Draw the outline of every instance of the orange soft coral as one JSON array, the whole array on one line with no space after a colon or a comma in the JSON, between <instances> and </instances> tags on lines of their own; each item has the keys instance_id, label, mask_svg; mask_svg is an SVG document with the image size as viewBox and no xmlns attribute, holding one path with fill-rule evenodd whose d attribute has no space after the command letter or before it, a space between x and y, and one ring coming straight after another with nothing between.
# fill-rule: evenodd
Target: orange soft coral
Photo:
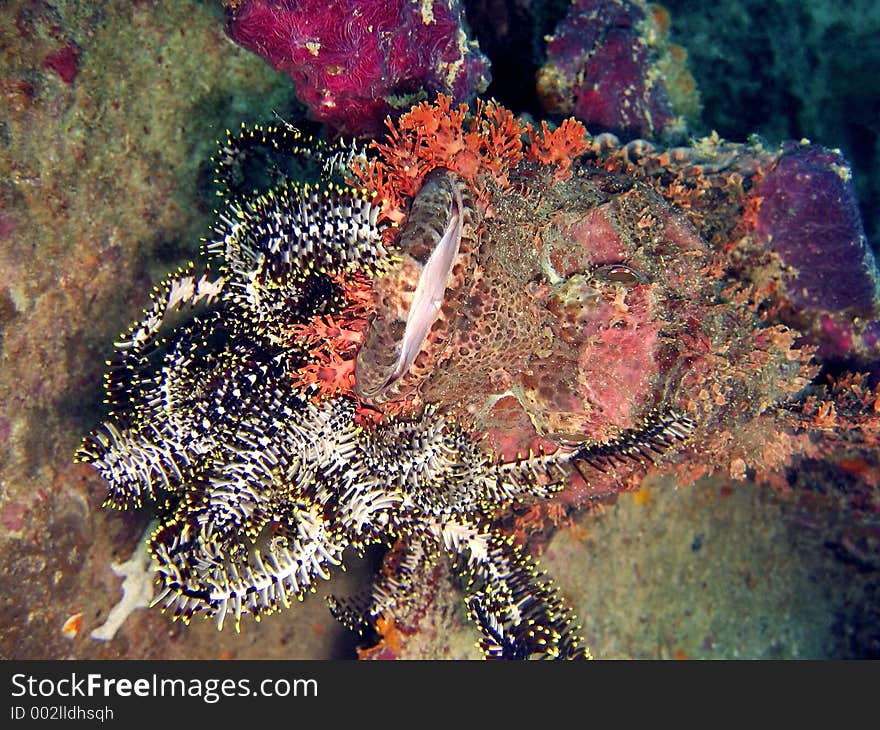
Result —
<instances>
[{"instance_id":1,"label":"orange soft coral","mask_svg":"<svg viewBox=\"0 0 880 730\"><path fill-rule=\"evenodd\" d=\"M522 135L527 129L511 113L493 101L478 102L474 116L468 116L468 108L463 103L453 108L451 97L440 94L434 104L423 102L395 122L387 121L389 131L385 142L373 142L372 147L379 152L379 158L354 168L355 175L383 204L383 213L393 220L399 219L404 200L415 195L429 171L438 167L445 167L457 173L476 191L484 190L486 175L499 175L504 184L507 170L518 163L522 156Z\"/></svg>"},{"instance_id":2,"label":"orange soft coral","mask_svg":"<svg viewBox=\"0 0 880 730\"><path fill-rule=\"evenodd\" d=\"M453 107L451 98L441 94L434 103L422 102L396 122L386 121L389 131L385 142L373 142L371 146L380 154L377 159L355 166L354 173L360 183L374 193L376 202L382 205L384 217L398 222L403 216L404 201L414 196L421 187L426 174L437 167L444 167L458 174L475 192L480 200L486 200L489 181L504 188L510 185L509 174L525 157L540 164L557 166L557 179L569 176L574 158L588 149L586 129L578 121L566 120L558 129L551 131L544 122L539 134L494 100L477 102L474 113L470 115L465 104Z\"/></svg>"},{"instance_id":3,"label":"orange soft coral","mask_svg":"<svg viewBox=\"0 0 880 730\"><path fill-rule=\"evenodd\" d=\"M529 159L543 164L556 166L555 179L562 180L571 177L571 169L574 159L590 149L589 137L583 124L574 119L570 118L563 121L561 125L555 130L550 130L546 122L542 120L540 136L534 129L529 128L529 147L526 153Z\"/></svg>"},{"instance_id":4,"label":"orange soft coral","mask_svg":"<svg viewBox=\"0 0 880 730\"><path fill-rule=\"evenodd\" d=\"M365 331L368 325L367 318L372 308L372 288L367 278L362 274L355 273L333 278L342 291L342 298L348 304L338 316L319 315L304 323L291 328L290 335L301 344L307 347L312 358L310 362L293 374L294 383L317 386L316 398L341 394L353 395L354 391L354 365L357 352L363 341Z\"/></svg>"}]
</instances>

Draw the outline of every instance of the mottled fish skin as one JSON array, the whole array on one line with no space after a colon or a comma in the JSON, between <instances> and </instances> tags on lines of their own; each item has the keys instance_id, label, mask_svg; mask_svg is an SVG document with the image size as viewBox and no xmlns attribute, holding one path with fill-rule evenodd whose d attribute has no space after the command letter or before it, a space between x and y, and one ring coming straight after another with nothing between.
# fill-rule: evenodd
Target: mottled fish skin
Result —
<instances>
[{"instance_id":1,"label":"mottled fish skin","mask_svg":"<svg viewBox=\"0 0 880 730\"><path fill-rule=\"evenodd\" d=\"M377 314L357 359L356 390L362 398L379 401L411 368L440 312L453 267L458 256L466 213L461 181L451 172L441 168L429 173L414 200L400 237L401 262L389 284L399 289L399 302L379 302Z\"/></svg>"}]
</instances>

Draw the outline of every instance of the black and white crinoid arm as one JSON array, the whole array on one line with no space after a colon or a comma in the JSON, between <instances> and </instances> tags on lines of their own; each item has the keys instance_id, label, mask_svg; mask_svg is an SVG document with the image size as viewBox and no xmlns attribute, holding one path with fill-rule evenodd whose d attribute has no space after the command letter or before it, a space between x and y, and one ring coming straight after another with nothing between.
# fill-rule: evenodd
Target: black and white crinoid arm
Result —
<instances>
[{"instance_id":1,"label":"black and white crinoid arm","mask_svg":"<svg viewBox=\"0 0 880 730\"><path fill-rule=\"evenodd\" d=\"M354 391L329 393L298 376L314 362L314 343L303 334L314 321L333 322L353 306L346 277L378 277L390 258L376 208L365 193L331 180L359 153L305 142L294 129L257 129L230 136L218 157L223 202L204 252L214 273L195 274L194 266L177 272L157 287L144 314L116 344L105 381L110 414L84 441L76 457L95 466L109 486L107 505L122 509L151 507L159 522L148 543L157 567L158 605L186 622L196 614L214 618L218 627L284 609L333 573L346 549L398 542L406 553L396 572L378 581L369 597L360 601L333 600L333 612L351 628L362 629L406 598L409 576L420 561L446 553L465 584L467 612L482 634L481 645L489 658L586 657L573 614L530 558L490 522L498 511L521 501L546 498L564 487L573 469L651 455L687 437L691 422L672 413L608 445L530 456L502 464L434 403L415 415L367 419ZM285 153L314 166L320 179L314 186L279 180L263 193L244 194L235 189L233 170L247 155L266 150Z\"/></svg>"}]
</instances>

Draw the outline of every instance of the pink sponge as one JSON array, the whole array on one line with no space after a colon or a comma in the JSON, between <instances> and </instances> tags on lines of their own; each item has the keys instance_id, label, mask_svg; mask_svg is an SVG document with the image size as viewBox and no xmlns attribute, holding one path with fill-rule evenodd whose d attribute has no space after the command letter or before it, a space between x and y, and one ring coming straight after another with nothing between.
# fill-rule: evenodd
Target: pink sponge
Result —
<instances>
[{"instance_id":1,"label":"pink sponge","mask_svg":"<svg viewBox=\"0 0 880 730\"><path fill-rule=\"evenodd\" d=\"M463 13L459 0L244 0L228 11L227 33L235 42L262 55L275 68L289 74L296 86L297 94L315 120L325 123L338 135L375 136L382 131L384 117L408 110L414 102L443 92L451 95L456 103L467 101L485 89L489 81L489 61L479 50L477 43L468 39L463 27Z\"/></svg>"},{"instance_id":2,"label":"pink sponge","mask_svg":"<svg viewBox=\"0 0 880 730\"><path fill-rule=\"evenodd\" d=\"M572 114L591 129L610 131L625 137L659 137L680 135L685 129L685 116L693 116L698 106L696 87L686 68L684 49L668 43L666 36L668 17L664 11L650 6L642 0L575 0L547 43L547 60L538 73L537 90L545 111L556 114Z\"/></svg>"}]
</instances>

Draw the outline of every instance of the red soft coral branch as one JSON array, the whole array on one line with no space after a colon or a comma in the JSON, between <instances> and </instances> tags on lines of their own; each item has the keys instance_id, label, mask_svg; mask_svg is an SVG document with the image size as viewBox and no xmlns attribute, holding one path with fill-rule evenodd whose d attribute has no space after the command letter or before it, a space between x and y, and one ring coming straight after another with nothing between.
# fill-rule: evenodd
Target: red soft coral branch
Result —
<instances>
[{"instance_id":1,"label":"red soft coral branch","mask_svg":"<svg viewBox=\"0 0 880 730\"><path fill-rule=\"evenodd\" d=\"M590 149L589 137L583 124L569 117L556 130L550 130L546 122L542 120L540 135L533 128L529 127L529 146L526 154L530 160L547 165L553 165L557 167L555 175L557 180L566 179L571 176L571 168L574 160Z\"/></svg>"},{"instance_id":2,"label":"red soft coral branch","mask_svg":"<svg viewBox=\"0 0 880 730\"><path fill-rule=\"evenodd\" d=\"M493 100L487 101L478 100L472 115L465 104L454 105L451 97L440 94L434 103L421 102L395 122L386 119L388 131L385 141L371 143L379 158L355 166L354 174L358 181L374 194L374 201L382 207L382 217L395 221L402 220L406 201L418 192L427 173L438 167L444 167L458 174L476 193L480 199L486 199L489 181L503 188L510 187L510 174L525 157L540 164L556 167L555 179L570 178L573 161L589 149L589 137L583 125L573 119L566 120L554 131L543 122L540 133L515 117L513 113Z\"/></svg>"},{"instance_id":3,"label":"red soft coral branch","mask_svg":"<svg viewBox=\"0 0 880 730\"><path fill-rule=\"evenodd\" d=\"M405 200L415 195L421 186L425 175L433 169L443 167L455 171L478 195L484 191L489 180L508 186L508 173L521 161L523 154L523 136L527 129L511 112L493 101L478 102L474 113L470 116L466 104L453 105L451 97L441 94L434 103L421 102L396 122L387 121L389 132L384 142L372 143L380 158L355 167L354 173L361 183L375 194L375 199L383 204L383 215L396 221L401 218Z\"/></svg>"},{"instance_id":4,"label":"red soft coral branch","mask_svg":"<svg viewBox=\"0 0 880 730\"><path fill-rule=\"evenodd\" d=\"M364 275L359 273L348 273L335 276L334 281L342 290L342 296L345 306L337 316L319 315L304 323L295 325L289 329L290 338L309 349L310 362L297 370L292 377L294 384L302 386L309 385L317 386L316 399L339 394L354 395L354 384L355 361L358 350L364 339L368 323L367 319L373 307L372 287Z\"/></svg>"}]
</instances>

